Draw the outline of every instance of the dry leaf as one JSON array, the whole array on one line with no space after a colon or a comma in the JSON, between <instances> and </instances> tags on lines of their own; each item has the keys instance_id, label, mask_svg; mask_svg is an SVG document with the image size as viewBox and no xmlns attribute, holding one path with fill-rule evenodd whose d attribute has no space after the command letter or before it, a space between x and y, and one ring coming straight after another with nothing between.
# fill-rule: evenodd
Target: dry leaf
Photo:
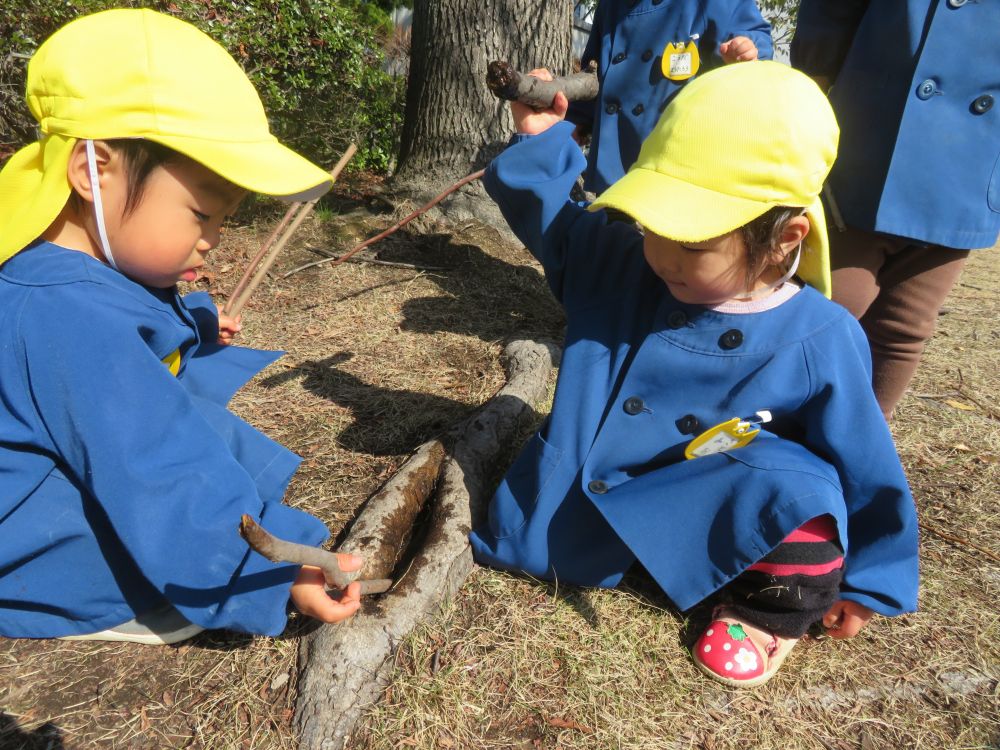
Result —
<instances>
[{"instance_id":1,"label":"dry leaf","mask_svg":"<svg viewBox=\"0 0 1000 750\"><path fill-rule=\"evenodd\" d=\"M966 411L975 411L977 407L970 405L951 399L946 399L944 403L954 408Z\"/></svg>"},{"instance_id":2,"label":"dry leaf","mask_svg":"<svg viewBox=\"0 0 1000 750\"><path fill-rule=\"evenodd\" d=\"M591 728L574 721L564 719L557 717L550 717L545 720L547 724L554 727L578 730L588 734L591 734L595 731Z\"/></svg>"}]
</instances>

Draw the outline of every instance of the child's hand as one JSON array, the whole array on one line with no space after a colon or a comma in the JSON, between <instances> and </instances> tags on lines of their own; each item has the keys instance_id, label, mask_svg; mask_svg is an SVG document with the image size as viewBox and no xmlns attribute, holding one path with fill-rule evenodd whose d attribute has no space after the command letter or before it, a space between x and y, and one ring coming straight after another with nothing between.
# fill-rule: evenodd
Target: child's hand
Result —
<instances>
[{"instance_id":1,"label":"child's hand","mask_svg":"<svg viewBox=\"0 0 1000 750\"><path fill-rule=\"evenodd\" d=\"M756 60L758 57L758 50L752 40L743 36L738 36L721 43L719 47L719 53L726 64L737 62L742 62Z\"/></svg>"},{"instance_id":2,"label":"child's hand","mask_svg":"<svg viewBox=\"0 0 1000 750\"><path fill-rule=\"evenodd\" d=\"M555 124L563 120L568 108L568 100L562 92L558 92L554 98L551 107L543 110L537 110L518 101L511 101L510 105L517 133L534 135L543 132ZM549 81L553 80L552 75L545 69L536 69L527 74L542 80Z\"/></svg>"},{"instance_id":3,"label":"child's hand","mask_svg":"<svg viewBox=\"0 0 1000 750\"><path fill-rule=\"evenodd\" d=\"M217 343L225 345L231 344L235 336L241 329L241 316L238 315L234 317L228 315L223 312L223 307L217 305L219 324L219 335Z\"/></svg>"},{"instance_id":4,"label":"child's hand","mask_svg":"<svg viewBox=\"0 0 1000 750\"><path fill-rule=\"evenodd\" d=\"M837 639L854 637L866 625L874 613L870 608L850 600L838 600L824 616L822 622L829 636Z\"/></svg>"},{"instance_id":5,"label":"child's hand","mask_svg":"<svg viewBox=\"0 0 1000 750\"><path fill-rule=\"evenodd\" d=\"M337 623L353 615L360 608L360 584L356 582L350 583L337 599L332 598L325 588L325 579L321 569L304 564L291 588L290 596L295 607L304 614L327 623ZM348 572L359 570L363 562L359 556L347 554L338 554L341 570Z\"/></svg>"}]
</instances>

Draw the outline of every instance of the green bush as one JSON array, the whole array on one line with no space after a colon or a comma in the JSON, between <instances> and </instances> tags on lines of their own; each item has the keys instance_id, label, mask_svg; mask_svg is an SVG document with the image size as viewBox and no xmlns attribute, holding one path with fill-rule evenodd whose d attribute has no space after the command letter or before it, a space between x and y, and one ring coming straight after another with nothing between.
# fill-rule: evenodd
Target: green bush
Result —
<instances>
[{"instance_id":1,"label":"green bush","mask_svg":"<svg viewBox=\"0 0 1000 750\"><path fill-rule=\"evenodd\" d=\"M323 166L331 168L352 140L360 147L350 167L384 171L395 152L402 117L405 82L382 71L383 41L392 30L388 15L378 4L355 0L149 0L6 0L0 24L0 48L9 52L0 62L0 157L35 138L34 123L23 102L25 61L19 55L28 55L57 28L79 15L111 7L149 7L192 22L224 46L247 72L262 97L275 136Z\"/></svg>"}]
</instances>

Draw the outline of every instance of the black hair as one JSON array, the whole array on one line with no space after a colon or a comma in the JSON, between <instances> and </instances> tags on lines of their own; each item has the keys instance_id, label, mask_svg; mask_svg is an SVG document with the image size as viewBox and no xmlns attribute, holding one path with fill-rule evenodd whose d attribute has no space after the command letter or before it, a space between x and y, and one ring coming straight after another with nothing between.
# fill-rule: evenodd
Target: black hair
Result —
<instances>
[{"instance_id":1,"label":"black hair","mask_svg":"<svg viewBox=\"0 0 1000 750\"><path fill-rule=\"evenodd\" d=\"M151 173L158 167L168 163L180 161L187 158L170 148L151 140L136 138L104 139L103 141L109 148L119 154L122 160L127 183L126 201L123 210L123 216L127 217L137 208L143 196L146 183ZM70 198L78 212L83 208L79 196L74 192Z\"/></svg>"},{"instance_id":2,"label":"black hair","mask_svg":"<svg viewBox=\"0 0 1000 750\"><path fill-rule=\"evenodd\" d=\"M802 214L803 208L797 207L776 206L738 229L747 250L747 289L752 288L755 282L771 263L775 250L781 242L781 237L787 223L793 218Z\"/></svg>"}]
</instances>

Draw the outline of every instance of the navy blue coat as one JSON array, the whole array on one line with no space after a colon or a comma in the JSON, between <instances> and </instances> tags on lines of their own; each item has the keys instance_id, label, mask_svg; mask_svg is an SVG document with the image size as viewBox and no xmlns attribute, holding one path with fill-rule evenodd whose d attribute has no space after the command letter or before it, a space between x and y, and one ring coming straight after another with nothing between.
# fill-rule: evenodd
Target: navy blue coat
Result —
<instances>
[{"instance_id":1,"label":"navy blue coat","mask_svg":"<svg viewBox=\"0 0 1000 750\"><path fill-rule=\"evenodd\" d=\"M169 601L190 621L202 626L276 635L285 627L289 588L299 566L273 564L250 550L237 532L241 514L248 513L277 535L307 544L320 544L328 534L320 521L280 502L300 459L231 413L225 406L235 391L279 354L217 344L217 311L203 292L181 299L175 290L145 288L83 253L42 242L12 257L0 270L0 616L0 634L15 637L49 637L90 633L118 625ZM162 362L178 350L182 359L176 378Z\"/></svg>"},{"instance_id":2,"label":"navy blue coat","mask_svg":"<svg viewBox=\"0 0 1000 750\"><path fill-rule=\"evenodd\" d=\"M869 350L863 331L847 312L808 286L774 310L750 314L728 314L678 302L644 260L641 235L629 222L605 223L603 212L591 213L565 198L585 162L564 122L539 135L521 138L490 164L484 183L516 233L543 264L550 288L566 309L567 329L564 353L550 417L517 458L490 503L488 523L470 536L479 562L577 584L613 587L638 558L679 608L691 607L744 571L806 520L827 512L836 519L847 562L842 594L888 616L915 609L917 589L917 524L912 498L887 427L871 391ZM687 461L682 454L694 433L731 418L749 416L764 408L775 418L749 446Z\"/></svg>"},{"instance_id":3,"label":"navy blue coat","mask_svg":"<svg viewBox=\"0 0 1000 750\"><path fill-rule=\"evenodd\" d=\"M1000 3L939 0L802 0L791 50L792 64L810 75L826 77L835 82L829 96L841 128L839 155L828 181L845 224L953 248L969 249L993 246L1000 230Z\"/></svg>"},{"instance_id":4,"label":"navy blue coat","mask_svg":"<svg viewBox=\"0 0 1000 750\"><path fill-rule=\"evenodd\" d=\"M600 193L622 176L636 159L642 142L651 131L668 103L686 82L664 78L660 64L666 44L688 41L696 34L702 71L723 64L717 50L720 43L736 36L746 36L756 43L759 59L770 59L773 51L769 25L762 17L754 0L601 0L595 11L593 26L581 61L584 68L592 61L597 61L600 92L597 101L574 104L568 119L593 132L585 177L585 188Z\"/></svg>"}]
</instances>

